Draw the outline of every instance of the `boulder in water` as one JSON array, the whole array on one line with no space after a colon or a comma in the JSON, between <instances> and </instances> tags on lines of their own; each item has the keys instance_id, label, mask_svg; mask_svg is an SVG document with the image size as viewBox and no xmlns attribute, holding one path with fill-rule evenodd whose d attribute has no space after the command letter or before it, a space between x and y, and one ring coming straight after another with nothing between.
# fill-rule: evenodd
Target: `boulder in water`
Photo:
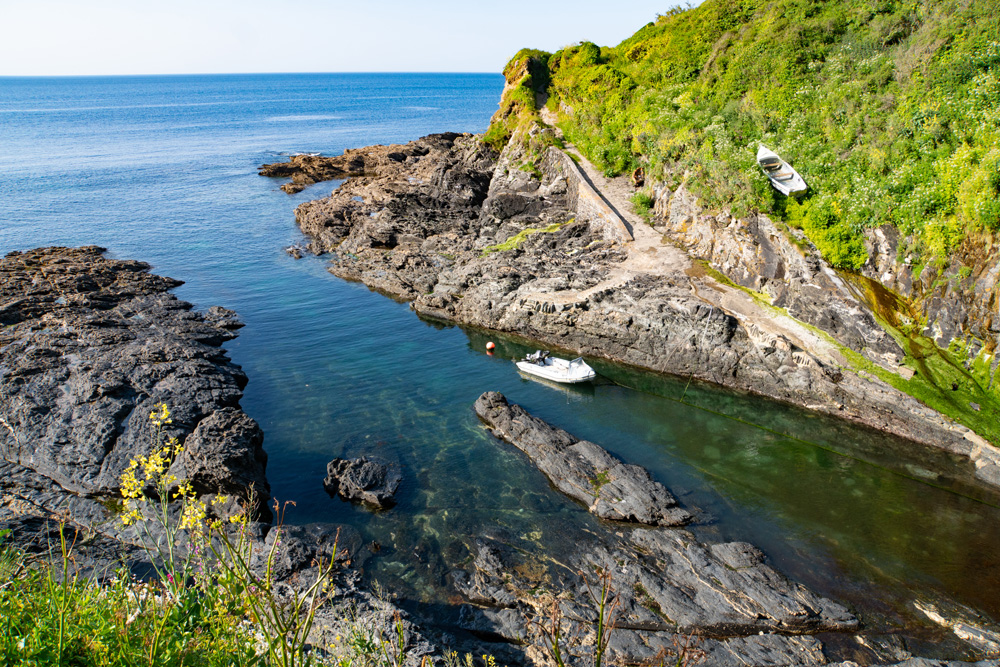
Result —
<instances>
[{"instance_id":1,"label":"boulder in water","mask_svg":"<svg viewBox=\"0 0 1000 667\"><path fill-rule=\"evenodd\" d=\"M380 462L364 457L354 459L335 458L327 466L327 476L324 480L324 487L331 496L339 496L345 500L358 501L371 505L379 509L386 509L395 504L394 496L403 478L398 465Z\"/></svg>"}]
</instances>

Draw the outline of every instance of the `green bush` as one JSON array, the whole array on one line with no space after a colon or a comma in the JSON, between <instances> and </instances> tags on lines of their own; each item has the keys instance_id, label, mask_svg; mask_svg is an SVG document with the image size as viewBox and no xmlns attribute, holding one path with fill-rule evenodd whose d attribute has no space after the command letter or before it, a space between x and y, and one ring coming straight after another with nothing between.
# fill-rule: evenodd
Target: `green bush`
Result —
<instances>
[{"instance_id":1,"label":"green bush","mask_svg":"<svg viewBox=\"0 0 1000 667\"><path fill-rule=\"evenodd\" d=\"M652 211L655 202L652 197L648 192L640 190L632 196L631 201L633 205L633 209L636 214L641 216L649 223L651 223Z\"/></svg>"}]
</instances>

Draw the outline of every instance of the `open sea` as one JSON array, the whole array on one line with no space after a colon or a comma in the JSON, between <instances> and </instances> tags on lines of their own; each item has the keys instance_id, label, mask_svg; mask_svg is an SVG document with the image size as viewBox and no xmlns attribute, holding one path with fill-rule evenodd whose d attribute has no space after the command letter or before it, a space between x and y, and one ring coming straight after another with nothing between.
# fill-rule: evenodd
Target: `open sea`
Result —
<instances>
[{"instance_id":1,"label":"open sea","mask_svg":"<svg viewBox=\"0 0 1000 667\"><path fill-rule=\"evenodd\" d=\"M757 545L789 576L856 609L870 629L905 623L911 648L931 648L943 638L913 606L916 600L1000 622L1000 495L975 482L969 462L790 407L694 383L595 361L603 380L591 387L560 389L521 378L509 360L532 343L424 322L404 305L329 275L322 258L291 259L282 249L302 239L292 216L296 204L328 194L338 183L320 183L290 197L255 170L297 152L338 153L349 147L407 141L435 131L485 131L504 84L499 74L311 74L64 78L0 78L0 253L48 245L101 244L112 257L147 260L155 272L185 281L175 292L201 310L217 304L237 311L247 325L226 349L251 378L241 405L264 429L271 487L277 499L294 501L288 521L348 523L384 547L366 564L366 574L411 601L446 601L446 577L481 530L496 524L557 553L573 526L585 529L597 520L557 492L519 452L488 437L470 408L482 391L498 390L541 417L648 469L700 517L693 531L710 540L744 539ZM321 485L329 459L364 453L400 462L405 473L396 508L378 514L329 497ZM486 340L498 342L495 356L485 354Z\"/></svg>"}]
</instances>

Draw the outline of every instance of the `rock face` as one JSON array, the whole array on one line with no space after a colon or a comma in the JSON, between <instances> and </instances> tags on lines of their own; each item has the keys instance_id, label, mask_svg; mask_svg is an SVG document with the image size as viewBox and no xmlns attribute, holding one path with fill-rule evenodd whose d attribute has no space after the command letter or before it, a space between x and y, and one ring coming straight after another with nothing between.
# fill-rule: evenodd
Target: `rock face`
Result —
<instances>
[{"instance_id":1,"label":"rock face","mask_svg":"<svg viewBox=\"0 0 1000 667\"><path fill-rule=\"evenodd\" d=\"M241 324L233 312L215 307L203 315L191 311L191 306L167 292L181 282L151 274L143 262L104 259L101 247L49 248L8 254L0 263L0 411L0 453L5 460L31 470L55 483L65 492L98 499L117 496L119 478L131 459L151 453L158 444L149 415L160 402L169 405L172 423L163 425L163 438L176 437L184 444L184 453L173 462L172 472L191 479L198 495L225 494L248 500L253 488L263 517L268 518L269 487L265 475L266 460L260 427L238 407L247 378L220 347Z\"/></svg>"},{"instance_id":2,"label":"rock face","mask_svg":"<svg viewBox=\"0 0 1000 667\"><path fill-rule=\"evenodd\" d=\"M962 342L970 359L984 350L992 354L991 371L995 374L1000 362L993 352L1000 344L1000 248L990 235L967 238L954 254L951 263L940 270L931 265L917 266L914 257L901 251L912 244L912 240L900 236L899 231L888 224L865 232L869 259L862 271L864 275L915 303L918 313L927 323L923 333L943 347L947 347L954 341Z\"/></svg>"},{"instance_id":3,"label":"rock face","mask_svg":"<svg viewBox=\"0 0 1000 667\"><path fill-rule=\"evenodd\" d=\"M323 482L325 488L331 496L338 496L346 500L359 501L381 509L386 509L395 504L394 496L402 480L401 472L398 465L384 463L363 457L356 459L334 459L327 465L327 476Z\"/></svg>"},{"instance_id":4,"label":"rock face","mask_svg":"<svg viewBox=\"0 0 1000 667\"><path fill-rule=\"evenodd\" d=\"M653 480L644 468L624 463L593 442L579 440L531 415L518 405L511 405L503 395L495 392L486 392L476 402L474 408L478 416L491 428L494 435L523 451L560 491L584 504L590 512L603 519L641 523L656 526L680 526L692 521L692 514L677 506L677 501L663 485Z\"/></svg>"},{"instance_id":5,"label":"rock face","mask_svg":"<svg viewBox=\"0 0 1000 667\"><path fill-rule=\"evenodd\" d=\"M829 268L801 232L789 231L800 245L796 245L765 215L753 215L746 219L731 218L723 214L715 216L703 213L692 195L682 186L673 192L660 186L654 189L654 209L656 226L693 255L708 261L736 284L770 295L773 306L787 309L790 315L825 331L845 345L890 368L897 367L905 354L895 340L880 327L872 314L850 289L850 285Z\"/></svg>"},{"instance_id":6,"label":"rock face","mask_svg":"<svg viewBox=\"0 0 1000 667\"><path fill-rule=\"evenodd\" d=\"M296 220L312 241L307 248L317 254L335 251L337 259L331 268L336 274L348 279L361 280L387 293L412 298L433 288L432 276L446 263L450 242L467 236L487 195L493 161L492 153L470 135L443 134L429 136L401 147L393 154L408 155L407 159L384 163L376 177L350 179L329 198L301 204L296 210ZM434 236L442 252L420 252L420 244ZM515 216L524 210L523 202L516 198L505 205ZM385 259L391 260L393 271L385 271Z\"/></svg>"}]
</instances>

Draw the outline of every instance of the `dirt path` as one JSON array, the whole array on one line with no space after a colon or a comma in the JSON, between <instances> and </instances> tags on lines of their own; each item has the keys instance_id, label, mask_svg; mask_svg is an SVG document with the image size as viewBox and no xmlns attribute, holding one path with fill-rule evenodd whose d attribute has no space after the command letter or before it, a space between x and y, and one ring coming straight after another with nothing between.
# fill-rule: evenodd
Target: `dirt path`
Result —
<instances>
[{"instance_id":1,"label":"dirt path","mask_svg":"<svg viewBox=\"0 0 1000 667\"><path fill-rule=\"evenodd\" d=\"M677 285L687 284L695 296L711 307L719 309L738 319L751 336L765 342L775 336L801 349L812 351L806 356L814 356L824 363L842 366L847 365L838 348L823 336L782 312L764 304L747 292L718 282L685 251L669 242L633 210L631 199L636 190L627 176L606 177L570 143L566 141L565 152L573 154L595 189L623 218L631 229L635 240L627 244L628 255L625 261L611 269L605 280L585 290L529 295L543 301L563 305L583 302L592 294L608 288L620 287L637 275L652 275ZM554 114L543 108L542 119L555 128Z\"/></svg>"}]
</instances>

